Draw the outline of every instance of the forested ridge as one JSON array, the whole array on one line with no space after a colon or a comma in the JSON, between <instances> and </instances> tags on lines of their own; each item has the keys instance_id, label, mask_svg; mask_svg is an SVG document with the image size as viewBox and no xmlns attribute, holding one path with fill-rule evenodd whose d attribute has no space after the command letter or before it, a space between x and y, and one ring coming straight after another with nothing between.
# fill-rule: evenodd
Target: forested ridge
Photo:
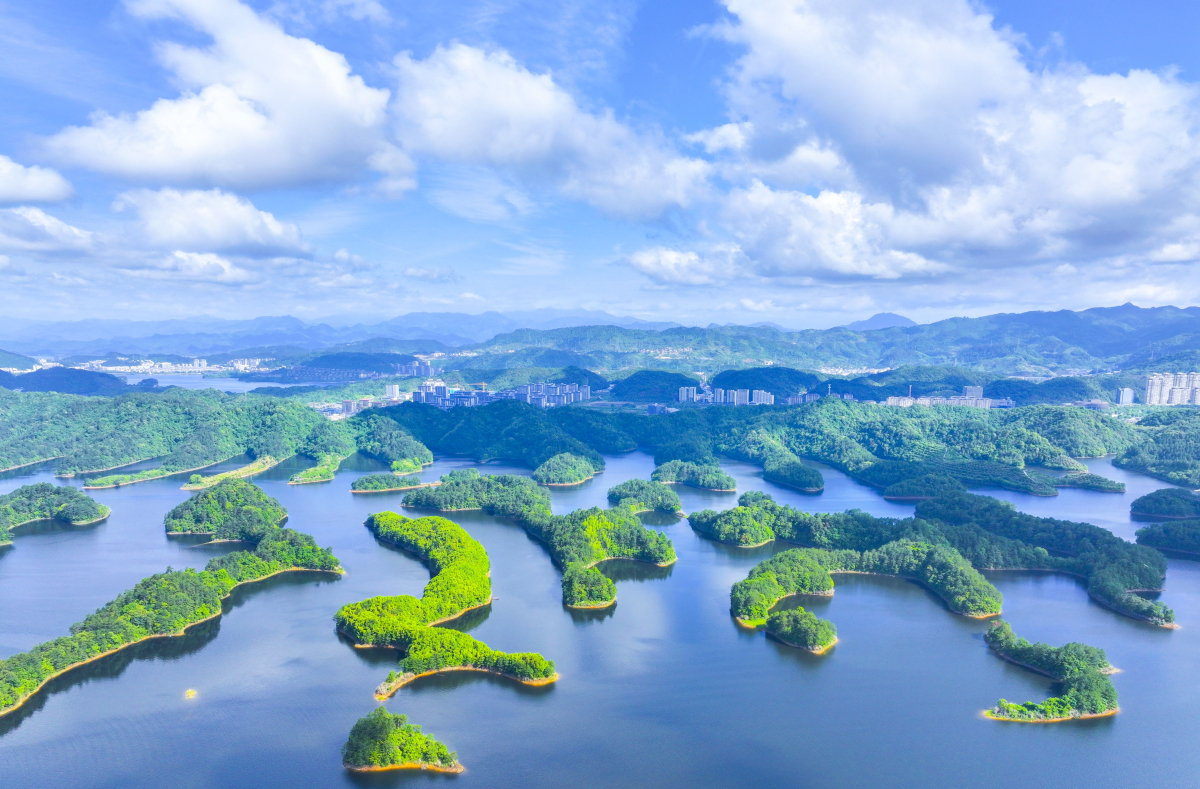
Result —
<instances>
[{"instance_id":1,"label":"forested ridge","mask_svg":"<svg viewBox=\"0 0 1200 789\"><path fill-rule=\"evenodd\" d=\"M603 470L602 466L598 468L587 458L567 452L563 452L553 456L541 464L533 471L532 478L538 483L548 485L566 485L577 484L592 478L595 473Z\"/></svg>"},{"instance_id":2,"label":"forested ridge","mask_svg":"<svg viewBox=\"0 0 1200 789\"><path fill-rule=\"evenodd\" d=\"M69 629L72 633L0 661L0 715L11 710L28 698L51 677L74 666L149 637L180 634L188 626L221 613L221 602L235 586L288 570L299 569L341 572L337 558L327 549L319 548L311 536L276 526L261 532L243 534L242 538L255 544L254 550L238 551L209 560L204 571L169 569L145 579Z\"/></svg>"},{"instance_id":3,"label":"forested ridge","mask_svg":"<svg viewBox=\"0 0 1200 789\"><path fill-rule=\"evenodd\" d=\"M413 489L423 484L419 475L415 474L402 475L392 474L369 474L356 478L351 484L351 490L357 492L374 492Z\"/></svg>"},{"instance_id":4,"label":"forested ridge","mask_svg":"<svg viewBox=\"0 0 1200 789\"><path fill-rule=\"evenodd\" d=\"M163 520L168 533L209 534L215 540L235 540L256 541L279 525L287 516L287 510L279 502L252 483L239 479L227 479L190 497L171 510Z\"/></svg>"},{"instance_id":5,"label":"forested ridge","mask_svg":"<svg viewBox=\"0 0 1200 789\"><path fill-rule=\"evenodd\" d=\"M1007 622L997 621L984 637L991 649L1006 659L1061 682L1062 694L1040 703L1030 702L1015 704L1002 699L987 713L994 719L1024 721L1062 720L1117 711L1118 699L1117 692L1107 674L1113 672L1102 649L1075 642L1057 648L1041 643L1031 643L1023 638L1017 638Z\"/></svg>"},{"instance_id":6,"label":"forested ridge","mask_svg":"<svg viewBox=\"0 0 1200 789\"><path fill-rule=\"evenodd\" d=\"M575 606L597 606L615 601L615 585L594 566L598 563L611 558L627 558L665 566L675 561L674 547L665 535L645 527L636 516L637 508L631 499L622 499L614 509L590 508L560 516L551 514L550 495L530 479L516 475L480 475L473 469L452 472L442 477L440 486L419 489L405 495L404 505L441 510L480 509L497 516L513 517L531 535L546 545L554 562L564 569L563 602ZM663 486L644 481L638 481L673 497L673 507L678 509L678 497Z\"/></svg>"},{"instance_id":7,"label":"forested ridge","mask_svg":"<svg viewBox=\"0 0 1200 789\"><path fill-rule=\"evenodd\" d=\"M652 481L666 483L678 483L702 489L721 491L736 491L736 480L723 472L717 464L700 464L679 460L673 460L656 467L651 477Z\"/></svg>"},{"instance_id":8,"label":"forested ridge","mask_svg":"<svg viewBox=\"0 0 1200 789\"><path fill-rule=\"evenodd\" d=\"M421 727L409 723L406 715L393 715L385 707L378 707L355 723L341 751L343 764L350 769L384 769L405 766L427 766L449 772L458 772L462 770L455 753L431 736L422 732Z\"/></svg>"},{"instance_id":9,"label":"forested ridge","mask_svg":"<svg viewBox=\"0 0 1200 789\"><path fill-rule=\"evenodd\" d=\"M86 524L106 518L110 513L109 507L99 504L76 488L68 486L56 486L50 483L37 483L23 486L10 493L0 496L0 545L11 540L10 529L27 522L42 519L53 519L74 525Z\"/></svg>"}]
</instances>

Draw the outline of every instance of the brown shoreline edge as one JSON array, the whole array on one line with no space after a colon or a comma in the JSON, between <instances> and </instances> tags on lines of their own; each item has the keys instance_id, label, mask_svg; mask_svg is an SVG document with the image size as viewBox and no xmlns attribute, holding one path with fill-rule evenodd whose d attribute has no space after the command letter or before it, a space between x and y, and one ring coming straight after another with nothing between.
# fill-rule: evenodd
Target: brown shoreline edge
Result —
<instances>
[{"instance_id":1,"label":"brown shoreline edge","mask_svg":"<svg viewBox=\"0 0 1200 789\"><path fill-rule=\"evenodd\" d=\"M788 646L810 652L816 655L823 655L834 646L839 643L839 639L835 636L834 640L826 646L817 648L813 648L805 646L788 641L777 635L768 631L767 635L779 642Z\"/></svg>"},{"instance_id":2,"label":"brown shoreline edge","mask_svg":"<svg viewBox=\"0 0 1200 789\"><path fill-rule=\"evenodd\" d=\"M12 524L7 528L15 529L28 524L40 521L57 521L61 523L65 523L71 526L85 526L95 524L107 519L111 514L111 508L105 505L98 505L105 513L99 517L91 520L74 522L72 521L62 521L54 517L44 517L32 518L16 524ZM0 543L1 544L10 544L8 543Z\"/></svg>"},{"instance_id":3,"label":"brown shoreline edge","mask_svg":"<svg viewBox=\"0 0 1200 789\"><path fill-rule=\"evenodd\" d=\"M155 634L122 645L66 667L48 676L16 704L0 710L0 718L20 708L39 693L51 680L68 673L82 666L121 651L127 648L154 639L184 636L189 628L222 616L225 612L221 610L207 617L187 624L179 632ZM345 570L316 570L308 568L286 568L262 577L239 583L230 588L229 592L219 599L225 601L238 587L260 582L281 574L291 572L313 572L343 575Z\"/></svg>"},{"instance_id":4,"label":"brown shoreline edge","mask_svg":"<svg viewBox=\"0 0 1200 789\"><path fill-rule=\"evenodd\" d=\"M550 677L526 680L504 672L472 666L451 666L417 674L407 672L399 676L392 682L385 681L376 688L374 694L376 699L380 701L386 700L396 693L400 688L420 678L446 673L462 671L468 671L484 673L506 678L528 686L537 687L552 684L560 679L560 674L556 673Z\"/></svg>"},{"instance_id":5,"label":"brown shoreline edge","mask_svg":"<svg viewBox=\"0 0 1200 789\"><path fill-rule=\"evenodd\" d=\"M415 486L411 486L392 488L365 490L357 490L351 489L351 493L356 494L366 494L414 490L429 487L434 487L443 484L439 481L424 483Z\"/></svg>"},{"instance_id":6,"label":"brown shoreline edge","mask_svg":"<svg viewBox=\"0 0 1200 789\"><path fill-rule=\"evenodd\" d=\"M992 709L984 710L982 715L989 720L1018 723L1031 723L1035 724L1050 723L1057 723L1100 718L1115 716L1120 711L1119 707L1100 713L1093 713L1060 718L1044 718L1038 719L1010 718L992 714Z\"/></svg>"},{"instance_id":7,"label":"brown shoreline edge","mask_svg":"<svg viewBox=\"0 0 1200 789\"><path fill-rule=\"evenodd\" d=\"M263 459L258 459L246 465L230 471L215 475L196 484L190 483L181 486L181 490L192 491L203 490L215 486L225 479L244 479L255 476L279 465L288 458L277 459L269 456ZM263 464L264 459L271 462ZM220 478L215 481L210 481L216 478Z\"/></svg>"},{"instance_id":8,"label":"brown shoreline edge","mask_svg":"<svg viewBox=\"0 0 1200 789\"><path fill-rule=\"evenodd\" d=\"M380 772L393 770L412 769L424 770L432 772L452 774L462 774L465 770L465 766L460 763L449 766L445 766L419 762L408 762L399 764L383 766L353 766L343 762L343 767L347 770L353 772Z\"/></svg>"},{"instance_id":9,"label":"brown shoreline edge","mask_svg":"<svg viewBox=\"0 0 1200 789\"><path fill-rule=\"evenodd\" d=\"M81 489L88 490L110 489L155 480L202 470L225 462L230 459L228 458L198 467L176 471L171 471L156 476L116 483L110 485L90 486L85 484ZM131 463L109 469L103 469L95 471L79 472L80 473L97 473L101 471L113 470L134 464L141 461L135 461Z\"/></svg>"}]
</instances>

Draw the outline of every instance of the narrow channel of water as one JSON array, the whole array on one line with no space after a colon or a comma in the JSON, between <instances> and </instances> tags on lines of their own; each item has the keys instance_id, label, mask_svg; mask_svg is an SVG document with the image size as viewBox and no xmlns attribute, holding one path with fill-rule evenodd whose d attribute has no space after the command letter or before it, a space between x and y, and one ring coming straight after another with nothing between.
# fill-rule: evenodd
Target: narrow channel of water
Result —
<instances>
[{"instance_id":1,"label":"narrow channel of water","mask_svg":"<svg viewBox=\"0 0 1200 789\"><path fill-rule=\"evenodd\" d=\"M618 605L604 612L574 613L561 606L558 574L543 548L514 524L479 513L452 514L489 550L496 600L460 625L498 650L537 650L556 661L562 680L537 690L475 673L419 680L386 703L456 749L469 770L458 778L410 773L354 777L341 770L338 751L352 723L376 705L371 692L396 660L388 650L354 650L334 633L331 617L340 605L379 594L419 594L429 575L414 559L377 543L361 524L369 512L400 508L401 494L351 495L349 482L379 465L356 456L331 483L288 487L286 479L305 463L294 460L255 479L290 510L289 525L332 547L347 570L345 577L291 574L237 591L223 619L192 629L186 637L150 641L62 678L20 712L0 719L0 773L7 787L288 787L460 785L480 787L828 787L1195 786L1200 756L1184 745L1200 715L1200 688L1193 678L1200 659L1200 563L1172 560L1164 601L1176 608L1183 629L1168 631L1124 618L1091 603L1073 578L1033 573L991 573L1006 597L1005 615L1020 635L1057 644L1076 639L1108 649L1124 711L1114 718L1049 727L984 721L978 713L1002 696L1011 700L1044 699L1051 683L989 655L981 638L987 623L955 616L923 588L895 579L840 575L834 598L803 602L838 625L840 644L820 658L738 629L728 615L728 589L756 563L786 545L741 550L702 540L681 520L653 518L675 543L680 561L667 571L621 561L604 567L618 582ZM163 534L162 515L187 495L173 478L94 493L114 511L108 522L80 529L23 528L0 559L0 657L54 637L136 581L165 567L202 567L213 551ZM1124 472L1099 459L1089 466L1130 486L1125 495L1066 490L1052 500L995 490L1027 513L1091 521L1130 539L1129 501L1165 484ZM859 508L877 515L907 517L914 508L883 501L877 492L825 467L826 492L814 497L766 483L751 464L723 463L742 490L767 489L779 501L817 512ZM652 457L640 452L609 459L607 471L581 487L552 489L555 512L605 504L606 489L628 478L650 476ZM737 496L677 487L685 511L733 507ZM421 474L429 480L455 467L528 474L528 469L441 458ZM0 475L0 492L53 477L47 467Z\"/></svg>"}]
</instances>

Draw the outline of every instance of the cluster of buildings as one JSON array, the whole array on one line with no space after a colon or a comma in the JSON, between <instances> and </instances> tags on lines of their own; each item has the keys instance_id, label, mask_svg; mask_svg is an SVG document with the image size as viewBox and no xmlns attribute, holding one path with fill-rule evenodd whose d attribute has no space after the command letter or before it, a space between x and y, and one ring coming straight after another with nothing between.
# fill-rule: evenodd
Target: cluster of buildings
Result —
<instances>
[{"instance_id":1,"label":"cluster of buildings","mask_svg":"<svg viewBox=\"0 0 1200 789\"><path fill-rule=\"evenodd\" d=\"M574 384L538 383L520 386L513 389L489 392L484 390L450 388L442 380L426 380L413 392L401 392L399 384L386 384L384 398L366 397L344 400L339 403L309 403L310 406L333 419L342 419L371 408L391 406L410 401L432 405L444 409L485 405L499 400L512 399L545 408L568 405L589 400L591 396L590 386Z\"/></svg>"},{"instance_id":2,"label":"cluster of buildings","mask_svg":"<svg viewBox=\"0 0 1200 789\"><path fill-rule=\"evenodd\" d=\"M1146 405L1184 405L1189 404L1200 405L1200 373L1160 373L1150 375L1148 379L1145 400ZM1130 392L1130 402L1132 402L1132 392Z\"/></svg>"},{"instance_id":3,"label":"cluster of buildings","mask_svg":"<svg viewBox=\"0 0 1200 789\"><path fill-rule=\"evenodd\" d=\"M888 397L883 404L888 406L909 407L914 405L927 406L937 406L942 405L949 406L983 408L1010 408L1015 406L1015 402L1010 398L987 398L983 396L983 386L964 386L962 395L946 397L935 396L931 397Z\"/></svg>"},{"instance_id":4,"label":"cluster of buildings","mask_svg":"<svg viewBox=\"0 0 1200 789\"><path fill-rule=\"evenodd\" d=\"M678 402L689 402L710 405L772 405L776 402L774 395L770 392L763 390L735 389L726 390L721 388L697 387L679 387Z\"/></svg>"}]
</instances>

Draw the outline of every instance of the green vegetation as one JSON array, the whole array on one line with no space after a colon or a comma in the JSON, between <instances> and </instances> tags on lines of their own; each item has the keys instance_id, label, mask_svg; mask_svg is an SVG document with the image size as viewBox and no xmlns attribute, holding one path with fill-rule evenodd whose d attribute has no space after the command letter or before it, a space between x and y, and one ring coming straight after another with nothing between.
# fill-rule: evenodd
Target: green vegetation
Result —
<instances>
[{"instance_id":1,"label":"green vegetation","mask_svg":"<svg viewBox=\"0 0 1200 789\"><path fill-rule=\"evenodd\" d=\"M638 402L667 401L677 401L679 387L697 386L698 380L688 375L658 370L639 370L613 384L612 395L614 399Z\"/></svg>"},{"instance_id":2,"label":"green vegetation","mask_svg":"<svg viewBox=\"0 0 1200 789\"><path fill-rule=\"evenodd\" d=\"M630 479L611 488L606 495L610 504L630 508L635 512L652 511L675 513L681 511L681 503L678 496L675 492L661 484L640 479Z\"/></svg>"},{"instance_id":3,"label":"green vegetation","mask_svg":"<svg viewBox=\"0 0 1200 789\"><path fill-rule=\"evenodd\" d=\"M317 465L294 474L289 480L289 484L304 484L331 481L340 465L349 455L331 454L320 455Z\"/></svg>"},{"instance_id":4,"label":"green vegetation","mask_svg":"<svg viewBox=\"0 0 1200 789\"><path fill-rule=\"evenodd\" d=\"M1079 488L1103 492L1124 493L1126 488L1124 483L1114 481L1099 475L1088 473L1069 473L1061 477L1045 477L1047 482L1057 488Z\"/></svg>"},{"instance_id":5,"label":"green vegetation","mask_svg":"<svg viewBox=\"0 0 1200 789\"><path fill-rule=\"evenodd\" d=\"M0 370L0 387L12 390L20 389L25 392L50 392L89 396L113 396L140 390L144 391L148 387L127 385L124 379L108 373L60 367L52 367L16 375ZM150 389L156 384L150 379Z\"/></svg>"},{"instance_id":6,"label":"green vegetation","mask_svg":"<svg viewBox=\"0 0 1200 789\"><path fill-rule=\"evenodd\" d=\"M802 608L772 613L767 620L765 630L784 643L821 654L837 641L836 628L830 621L819 618L814 614Z\"/></svg>"},{"instance_id":7,"label":"green vegetation","mask_svg":"<svg viewBox=\"0 0 1200 789\"><path fill-rule=\"evenodd\" d=\"M654 482L667 483L675 482L702 489L721 491L736 491L736 482L734 478L721 471L718 465L703 465L677 460L672 460L655 468L651 478Z\"/></svg>"},{"instance_id":8,"label":"green vegetation","mask_svg":"<svg viewBox=\"0 0 1200 789\"><path fill-rule=\"evenodd\" d=\"M441 486L418 489L405 495L404 505L442 510L481 509L493 515L515 518L528 533L546 545L554 562L564 569L563 598L566 605L591 606L615 601L615 587L594 566L607 559L625 558L667 566L677 559L672 544L664 535L645 527L636 516L635 505L627 498L616 498L621 503L614 509L591 508L560 516L551 514L550 495L530 479L515 475L480 476L474 469L465 469L441 477ZM674 497L674 507L678 507L678 498L663 486L643 481L638 482L664 491ZM619 486L608 493L613 502ZM603 598L584 596L602 592ZM580 572L589 574L587 578L580 578Z\"/></svg>"},{"instance_id":9,"label":"green vegetation","mask_svg":"<svg viewBox=\"0 0 1200 789\"><path fill-rule=\"evenodd\" d=\"M95 522L108 517L111 509L98 503L72 486L58 486L48 483L37 483L23 486L10 493L0 496L0 545L11 540L10 529L28 522L44 519L54 519L73 525L82 525Z\"/></svg>"},{"instance_id":10,"label":"green vegetation","mask_svg":"<svg viewBox=\"0 0 1200 789\"><path fill-rule=\"evenodd\" d=\"M352 426L357 432L357 446L359 452L390 465L393 471L400 472L420 471L423 466L432 464L434 460L433 455L427 447L417 440L394 420L375 414L359 415L351 420Z\"/></svg>"},{"instance_id":11,"label":"green vegetation","mask_svg":"<svg viewBox=\"0 0 1200 789\"><path fill-rule=\"evenodd\" d=\"M1107 661L1104 650L1075 642L1056 648L1040 643L1032 644L1023 638L1018 639L1006 622L997 621L985 636L988 646L1005 659L1050 677L1062 684L1063 695L1050 698L1039 704L1032 702L1014 704L1001 699L995 708L988 711L988 716L996 719L1022 721L1040 721L1068 719L1116 712L1118 708L1117 692L1107 674L1113 670Z\"/></svg>"},{"instance_id":12,"label":"green vegetation","mask_svg":"<svg viewBox=\"0 0 1200 789\"><path fill-rule=\"evenodd\" d=\"M591 478L599 469L594 468L591 461L587 458L569 453L561 453L552 457L537 467L533 473L532 477L536 482L546 485L569 485L578 484Z\"/></svg>"},{"instance_id":13,"label":"green vegetation","mask_svg":"<svg viewBox=\"0 0 1200 789\"><path fill-rule=\"evenodd\" d=\"M227 479L247 478L267 470L277 465L279 461L269 456L264 456L245 466L226 472L205 477L199 474L193 474L190 478L188 483L182 486L182 490L199 490L213 486Z\"/></svg>"},{"instance_id":14,"label":"green vegetation","mask_svg":"<svg viewBox=\"0 0 1200 789\"><path fill-rule=\"evenodd\" d=\"M150 637L180 634L190 625L221 614L221 602L234 587L284 571L301 569L340 572L338 561L328 549L320 549L309 535L278 527L257 535L254 551L238 551L210 560L203 572L168 570L145 579L69 629L72 633L0 661L0 715L14 709L52 677L75 666Z\"/></svg>"},{"instance_id":15,"label":"green vegetation","mask_svg":"<svg viewBox=\"0 0 1200 789\"><path fill-rule=\"evenodd\" d=\"M1179 488L1164 488L1138 498L1131 505L1131 515L1137 517L1167 519L1189 519L1200 518L1200 497L1190 491Z\"/></svg>"},{"instance_id":16,"label":"green vegetation","mask_svg":"<svg viewBox=\"0 0 1200 789\"><path fill-rule=\"evenodd\" d=\"M433 767L453 771L461 771L456 754L431 736L423 733L420 726L409 724L405 715L393 715L385 707L378 707L355 723L341 752L343 764L350 769L380 769L415 766Z\"/></svg>"},{"instance_id":17,"label":"green vegetation","mask_svg":"<svg viewBox=\"0 0 1200 789\"><path fill-rule=\"evenodd\" d=\"M227 479L212 487L206 489L176 506L164 518L167 533L194 534L210 534L214 540L240 540L256 542L264 535L276 529L287 516L287 510L275 499L250 482L239 479Z\"/></svg>"},{"instance_id":18,"label":"green vegetation","mask_svg":"<svg viewBox=\"0 0 1200 789\"><path fill-rule=\"evenodd\" d=\"M412 474L404 476L399 476L395 474L372 474L357 478L351 485L351 490L359 492L374 492L413 489L423 484L418 474Z\"/></svg>"},{"instance_id":19,"label":"green vegetation","mask_svg":"<svg viewBox=\"0 0 1200 789\"><path fill-rule=\"evenodd\" d=\"M1138 427L1149 434L1146 439L1128 448L1112 461L1115 466L1140 472L1179 485L1195 489L1200 487L1200 411L1184 408L1158 409L1139 421Z\"/></svg>"},{"instance_id":20,"label":"green vegetation","mask_svg":"<svg viewBox=\"0 0 1200 789\"><path fill-rule=\"evenodd\" d=\"M965 491L965 486L955 478L945 475L928 474L906 479L888 486L883 492L884 499L889 499L907 501L922 500Z\"/></svg>"},{"instance_id":21,"label":"green vegetation","mask_svg":"<svg viewBox=\"0 0 1200 789\"><path fill-rule=\"evenodd\" d=\"M1136 533L1136 540L1139 545L1145 545L1162 550L1168 550L1200 555L1200 518L1191 520L1173 521L1148 526L1138 529Z\"/></svg>"},{"instance_id":22,"label":"green vegetation","mask_svg":"<svg viewBox=\"0 0 1200 789\"><path fill-rule=\"evenodd\" d=\"M410 519L389 511L370 516L365 524L379 539L398 546L418 557L429 567L432 575L420 599L409 596L377 597L341 607L334 617L339 630L359 644L395 647L406 652L400 663L403 675L393 678L383 696L420 674L457 669L476 669L494 672L526 682L554 681L554 663L535 653L509 654L493 650L464 632L431 626L459 617L465 611L485 605L492 599L488 557L483 547L458 525L439 516Z\"/></svg>"}]
</instances>

